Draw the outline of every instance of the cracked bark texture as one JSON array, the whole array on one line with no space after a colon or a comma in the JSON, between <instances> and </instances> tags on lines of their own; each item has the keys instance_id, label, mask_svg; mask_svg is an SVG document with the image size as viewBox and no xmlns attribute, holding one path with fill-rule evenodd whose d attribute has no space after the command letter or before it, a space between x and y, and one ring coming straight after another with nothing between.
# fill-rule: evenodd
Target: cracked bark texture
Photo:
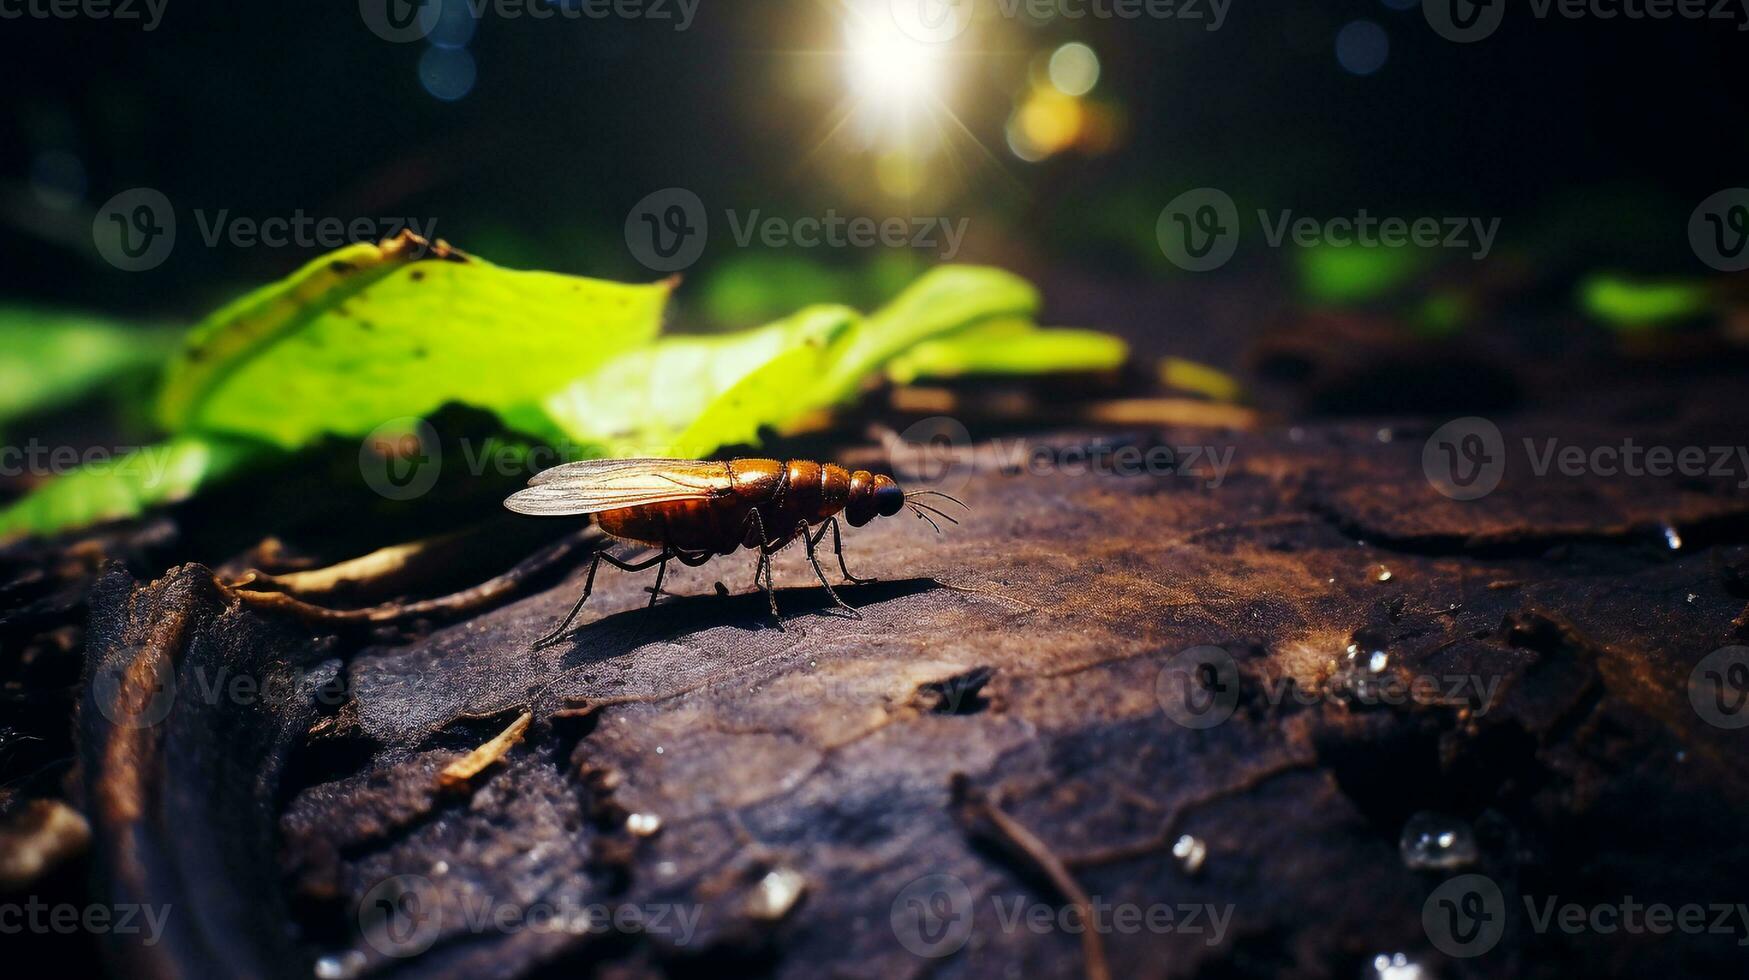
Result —
<instances>
[{"instance_id":1,"label":"cracked bark texture","mask_svg":"<svg viewBox=\"0 0 1749 980\"><path fill-rule=\"evenodd\" d=\"M115 572L94 598L93 664L127 667L147 651L175 665L177 695L167 721L142 732L106 725L86 703L83 757L107 869L123 891L155 882L180 912L168 943L123 954L168 976L210 967L263 975L353 974L433 977L757 973L779 976L1076 976L1088 966L1078 934L1003 925L1016 900L1059 908L1068 900L1046 876L955 814L956 778L1037 838L1088 894L1107 904L1231 907L1224 934L1138 931L1101 937L1112 976L1356 976L1380 953L1402 953L1441 977L1721 971L1741 955L1734 936L1570 935L1530 930L1523 901L1737 902L1749 855L1738 831L1746 797L1740 734L1711 726L1689 705L1689 676L1702 655L1740 640L1749 499L1727 481L1535 477L1519 452L1498 492L1471 504L1436 495L1422 472L1421 448L1435 420L1319 421L1244 434L1170 429L1117 438L1120 444L1231 447L1232 467L1218 487L1207 473L1133 476L1004 471L976 457L955 475L973 514L938 537L918 520L884 520L847 535L850 571L881 581L841 589L863 619L836 614L795 549L776 562L785 631L770 628L745 555L670 573L661 605L643 610L652 576L604 571L579 627L550 649L528 650L581 590L582 567L536 594L408 641L363 646L341 660L321 638L229 599L197 565L140 585ZM1477 959L1449 958L1431 945L1421 915L1431 890L1459 872L1485 873L1502 886L1511 923L1499 947ZM935 959L906 948L902 898L915 880L945 873L966 885L971 929L963 949ZM1202 730L1172 720L1173 657L1199 645L1228 651L1240 682L1231 720ZM656 922L633 932L480 926L478 910L590 907L682 906L700 916L691 935ZM1474 829L1479 851L1462 870L1416 870L1398 854L1404 824L1421 812L1445 813ZM440 790L440 771L531 705L536 718L525 739L461 793ZM1581 446L1620 443L1622 419L1526 414L1504 425L1508 447L1553 435ZM1713 444L1737 409L1720 384L1702 414L1635 427L1641 444ZM192 697L224 668L263 678L272 698ZM368 909L385 897L418 911L417 928L385 939ZM1380 683L1436 678L1421 700L1368 698ZM1112 443L1111 434L1050 432L1035 443L1060 449ZM1171 850L1180 834L1201 839L1207 856L1194 871ZM134 780L134 820L110 813Z\"/></svg>"}]
</instances>

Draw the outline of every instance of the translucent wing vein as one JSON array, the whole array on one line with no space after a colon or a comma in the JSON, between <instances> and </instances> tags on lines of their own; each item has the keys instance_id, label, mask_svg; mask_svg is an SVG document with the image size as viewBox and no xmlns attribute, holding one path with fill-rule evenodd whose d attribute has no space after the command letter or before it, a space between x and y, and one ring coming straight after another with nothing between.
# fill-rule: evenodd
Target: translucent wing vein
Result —
<instances>
[{"instance_id":1,"label":"translucent wing vein","mask_svg":"<svg viewBox=\"0 0 1749 980\"><path fill-rule=\"evenodd\" d=\"M732 489L731 471L726 463L691 460L631 459L627 460L591 460L552 468L535 476L528 487L504 501L508 510L530 516L571 516L692 499L710 499Z\"/></svg>"}]
</instances>

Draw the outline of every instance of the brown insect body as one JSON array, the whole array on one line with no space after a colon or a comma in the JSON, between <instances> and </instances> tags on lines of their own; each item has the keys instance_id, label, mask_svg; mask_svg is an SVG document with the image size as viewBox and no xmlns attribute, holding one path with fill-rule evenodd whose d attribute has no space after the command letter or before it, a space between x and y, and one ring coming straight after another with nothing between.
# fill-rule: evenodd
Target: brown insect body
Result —
<instances>
[{"instance_id":1,"label":"brown insect body","mask_svg":"<svg viewBox=\"0 0 1749 980\"><path fill-rule=\"evenodd\" d=\"M726 486L710 497L666 501L598 512L597 521L604 531L620 538L672 549L681 555L727 555L742 547L783 547L806 527L816 526L842 512L851 526L862 526L878 516L892 516L903 506L903 493L889 477L806 460L743 459L722 463Z\"/></svg>"},{"instance_id":2,"label":"brown insect body","mask_svg":"<svg viewBox=\"0 0 1749 980\"><path fill-rule=\"evenodd\" d=\"M761 575L774 618L778 615L771 577L771 555L798 537L806 546L809 560L826 591L840 607L854 614L828 583L814 550L830 529L840 568L849 582L860 582L845 568L837 515L860 527L880 516L893 516L908 506L927 521L926 511L951 521L947 515L912 498L938 491L907 494L888 476L805 460L740 459L724 462L666 459L587 460L540 472L526 488L504 501L509 510L535 516L593 516L609 535L662 549L660 555L635 565L598 552L581 598L559 629L537 642L537 646L557 637L575 616L592 591L595 572L603 560L630 571L660 565L651 603L656 600L670 558L692 566L745 547L758 550L757 586Z\"/></svg>"}]
</instances>

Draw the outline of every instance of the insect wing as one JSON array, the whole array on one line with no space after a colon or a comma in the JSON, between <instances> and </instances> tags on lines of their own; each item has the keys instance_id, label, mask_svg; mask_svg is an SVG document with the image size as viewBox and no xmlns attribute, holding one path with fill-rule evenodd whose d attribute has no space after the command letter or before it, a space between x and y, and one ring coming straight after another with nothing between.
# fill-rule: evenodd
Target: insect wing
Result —
<instances>
[{"instance_id":1,"label":"insect wing","mask_svg":"<svg viewBox=\"0 0 1749 980\"><path fill-rule=\"evenodd\" d=\"M649 473L653 471L681 475L690 469L705 468L714 469L722 467L722 463L708 463L695 460L667 458L629 458L625 459L594 459L558 465L542 471L529 480L530 487L565 479L602 478L623 474Z\"/></svg>"},{"instance_id":2,"label":"insect wing","mask_svg":"<svg viewBox=\"0 0 1749 980\"><path fill-rule=\"evenodd\" d=\"M709 499L733 488L729 467L726 463L689 460L637 459L586 461L553 468L536 476L529 487L509 497L504 504L510 511L533 516L569 516L692 499Z\"/></svg>"}]
</instances>

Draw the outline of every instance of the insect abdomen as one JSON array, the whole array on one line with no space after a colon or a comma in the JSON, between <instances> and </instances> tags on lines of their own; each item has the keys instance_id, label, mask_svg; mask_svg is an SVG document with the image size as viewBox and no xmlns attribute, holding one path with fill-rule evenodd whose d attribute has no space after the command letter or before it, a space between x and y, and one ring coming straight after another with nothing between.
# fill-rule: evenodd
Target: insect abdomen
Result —
<instances>
[{"instance_id":1,"label":"insect abdomen","mask_svg":"<svg viewBox=\"0 0 1749 980\"><path fill-rule=\"evenodd\" d=\"M852 473L837 465L803 460L779 461L741 458L730 463L731 483L727 492L716 498L658 503L598 513L597 520L603 530L614 536L691 553L729 553L741 546L752 547L789 541L803 525L816 525L845 510L861 487L865 496L875 479L863 470ZM750 516L757 510L758 521Z\"/></svg>"}]
</instances>

